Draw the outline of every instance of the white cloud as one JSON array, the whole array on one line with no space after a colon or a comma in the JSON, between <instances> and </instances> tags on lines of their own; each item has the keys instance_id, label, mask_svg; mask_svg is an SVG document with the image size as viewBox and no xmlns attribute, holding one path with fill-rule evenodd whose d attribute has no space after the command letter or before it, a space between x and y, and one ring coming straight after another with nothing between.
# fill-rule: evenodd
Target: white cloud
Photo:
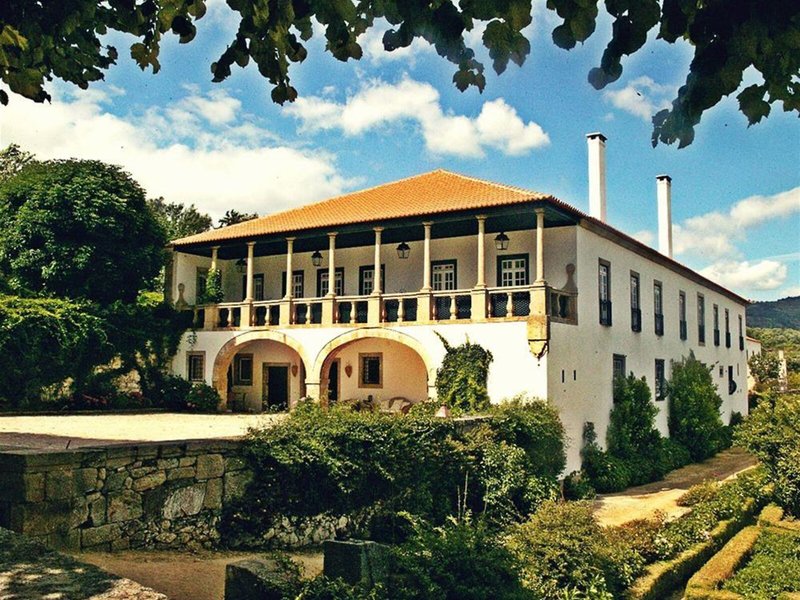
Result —
<instances>
[{"instance_id":1,"label":"white cloud","mask_svg":"<svg viewBox=\"0 0 800 600\"><path fill-rule=\"evenodd\" d=\"M632 237L637 240L646 245L651 246L655 243L655 234L648 230L642 230L632 234Z\"/></svg>"},{"instance_id":2,"label":"white cloud","mask_svg":"<svg viewBox=\"0 0 800 600\"><path fill-rule=\"evenodd\" d=\"M217 217L233 206L238 210L265 214L340 193L355 182L344 180L338 173L331 155L294 148L276 142L275 136L260 128L240 112L240 102L218 91L204 96L191 92L169 109L151 109L142 115L117 116L106 111L104 105L114 99L96 91L90 94L78 91L59 98L55 93L52 104L37 104L17 97L2 111L2 146L14 142L43 159L68 158L97 159L122 166L144 187L150 196L163 196L169 201L191 203Z\"/></svg>"},{"instance_id":3,"label":"white cloud","mask_svg":"<svg viewBox=\"0 0 800 600\"><path fill-rule=\"evenodd\" d=\"M769 196L752 196L736 202L726 213L716 211L690 218L673 228L674 248L676 254L688 253L715 259L738 254L734 243L746 239L748 230L774 219L787 217L800 212L800 186Z\"/></svg>"},{"instance_id":4,"label":"white cloud","mask_svg":"<svg viewBox=\"0 0 800 600\"><path fill-rule=\"evenodd\" d=\"M786 265L774 260L748 261L721 260L701 270L701 274L726 287L737 289L760 290L775 290L781 287L786 280L788 271Z\"/></svg>"},{"instance_id":5,"label":"white cloud","mask_svg":"<svg viewBox=\"0 0 800 600\"><path fill-rule=\"evenodd\" d=\"M390 52L384 49L383 40L384 35L391 27L387 21L382 19L375 21L374 25L362 34L357 40L363 51L363 57L372 64L377 64L402 60L406 63L413 62L416 56L423 53L432 53L433 47L426 41L417 37L408 47L398 48Z\"/></svg>"},{"instance_id":6,"label":"white cloud","mask_svg":"<svg viewBox=\"0 0 800 600\"><path fill-rule=\"evenodd\" d=\"M669 107L671 101L677 90L673 87L659 84L649 77L645 76L633 80L624 88L617 90L608 90L603 93L604 99L615 107L649 122L654 114L660 110Z\"/></svg>"},{"instance_id":7,"label":"white cloud","mask_svg":"<svg viewBox=\"0 0 800 600\"><path fill-rule=\"evenodd\" d=\"M536 122L524 123L515 110L502 99L484 103L477 118L447 113L441 107L439 93L433 86L406 78L395 84L375 80L367 84L343 103L319 97L300 98L292 105L283 110L301 121L301 130L309 131L339 129L349 136L357 135L376 127L404 121L416 122L419 126L428 150L436 154L478 157L483 156L487 148L494 148L508 155L519 155L549 143L549 137Z\"/></svg>"}]
</instances>

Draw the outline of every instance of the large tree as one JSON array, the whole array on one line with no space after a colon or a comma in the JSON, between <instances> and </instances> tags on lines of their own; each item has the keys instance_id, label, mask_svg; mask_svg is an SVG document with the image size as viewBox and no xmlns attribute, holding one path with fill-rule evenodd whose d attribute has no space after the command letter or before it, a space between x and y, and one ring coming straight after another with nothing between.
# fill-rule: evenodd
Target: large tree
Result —
<instances>
[{"instance_id":1,"label":"large tree","mask_svg":"<svg viewBox=\"0 0 800 600\"><path fill-rule=\"evenodd\" d=\"M38 162L27 165L16 174L0 183L0 269L15 292L87 300L103 305L118 301L133 303L148 281L158 274L164 259L165 234L145 202L144 191L128 174L116 167L96 161L67 160Z\"/></svg>"},{"instance_id":2,"label":"large tree","mask_svg":"<svg viewBox=\"0 0 800 600\"><path fill-rule=\"evenodd\" d=\"M613 21L612 35L598 67L589 72L589 81L598 90L622 76L622 58L642 49L651 31L668 44L684 41L694 46L694 56L685 82L670 108L654 116L653 142L690 144L703 112L740 89L744 71L753 66L764 80L742 89L737 96L741 110L753 125L769 114L772 103L782 103L784 111L800 111L800 1L790 0L605 0L604 9ZM409 46L417 37L432 43L439 55L458 66L452 80L460 90L485 87L484 67L464 41L464 34L480 23L486 24L482 39L497 73L503 73L510 60L521 65L530 51L530 44L521 31L531 23L532 0L228 0L228 7L239 15L238 31L226 50L211 66L214 82L228 77L234 64L243 67L254 60L260 73L273 84L272 99L279 104L298 96L289 78L290 64L304 61L308 53L304 43L312 37L314 19L324 27L327 51L339 60L358 59L363 53L357 39L381 17L393 26L382 38L386 51ZM100 42L109 29L132 34L137 38L129 52L140 67L158 71L160 43L164 34L175 33L183 44L191 41L196 33L195 22L206 13L205 0L68 0L54 1L4 0L0 5L0 78L14 92L40 102L50 98L44 88L45 80L58 78L86 88L90 82L103 78L103 72L117 60L117 50ZM600 10L597 0L547 0L546 5L563 21L551 34L557 46L568 50L593 35ZM7 94L0 89L0 102L7 103Z\"/></svg>"},{"instance_id":3,"label":"large tree","mask_svg":"<svg viewBox=\"0 0 800 600\"><path fill-rule=\"evenodd\" d=\"M197 210L193 204L187 207L183 204L166 202L163 197L148 200L148 204L153 213L159 221L166 234L168 240L173 240L185 237L211 229L213 222L210 216Z\"/></svg>"}]
</instances>

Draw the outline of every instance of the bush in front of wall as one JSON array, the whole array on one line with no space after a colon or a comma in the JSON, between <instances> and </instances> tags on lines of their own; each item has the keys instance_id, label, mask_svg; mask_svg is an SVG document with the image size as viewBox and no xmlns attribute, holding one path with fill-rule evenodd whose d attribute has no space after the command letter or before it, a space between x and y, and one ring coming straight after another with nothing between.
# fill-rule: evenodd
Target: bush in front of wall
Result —
<instances>
[{"instance_id":1,"label":"bush in front of wall","mask_svg":"<svg viewBox=\"0 0 800 600\"><path fill-rule=\"evenodd\" d=\"M766 397L737 429L735 433L736 442L759 458L773 484L776 500L789 514L800 518L800 394L785 394Z\"/></svg>"},{"instance_id":2,"label":"bush in front of wall","mask_svg":"<svg viewBox=\"0 0 800 600\"><path fill-rule=\"evenodd\" d=\"M227 506L224 526L226 539L233 545L257 545L258 532L265 533L278 516L310 517L320 514L341 516L377 513L369 528L380 530L385 540L405 535L395 530L392 515L404 510L438 525L450 515L469 510L485 519L494 527L524 518L546 499L557 496L557 477L563 467L563 429L555 411L542 402L511 403L499 414L486 415L479 424L464 428L458 421L421 415L393 415L352 411L340 406L325 410L311 403L301 403L285 420L264 430L250 432L244 451L255 477L240 502ZM544 449L557 456L540 461Z\"/></svg>"},{"instance_id":3,"label":"bush in front of wall","mask_svg":"<svg viewBox=\"0 0 800 600\"><path fill-rule=\"evenodd\" d=\"M216 412L221 402L220 396L216 389L202 382L193 383L185 399L186 409L191 412Z\"/></svg>"},{"instance_id":4,"label":"bush in front of wall","mask_svg":"<svg viewBox=\"0 0 800 600\"><path fill-rule=\"evenodd\" d=\"M220 269L210 269L207 274L205 290L200 299L200 304L215 304L223 301L224 297L224 291L222 277L222 273Z\"/></svg>"},{"instance_id":5,"label":"bush in front of wall","mask_svg":"<svg viewBox=\"0 0 800 600\"><path fill-rule=\"evenodd\" d=\"M669 403L669 425L670 437L688 449L693 461L702 461L714 455L725 446L725 437L723 424L720 417L720 408L723 402L718 394L708 366L695 358L691 351L689 356L672 363L672 375L667 384Z\"/></svg>"},{"instance_id":6,"label":"bush in front of wall","mask_svg":"<svg viewBox=\"0 0 800 600\"><path fill-rule=\"evenodd\" d=\"M489 367L493 359L492 354L481 346L468 341L458 346L453 346L443 337L437 333L445 348L446 353L441 366L437 371L436 382L437 400L446 406L468 412L478 412L489 408L489 398L487 390L487 383Z\"/></svg>"}]
</instances>

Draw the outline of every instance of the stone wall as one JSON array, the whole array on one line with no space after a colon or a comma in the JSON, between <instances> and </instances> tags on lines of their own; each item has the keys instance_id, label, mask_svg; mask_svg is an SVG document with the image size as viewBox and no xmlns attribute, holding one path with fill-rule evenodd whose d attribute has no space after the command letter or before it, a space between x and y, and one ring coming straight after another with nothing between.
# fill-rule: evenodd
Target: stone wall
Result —
<instances>
[{"instance_id":1,"label":"stone wall","mask_svg":"<svg viewBox=\"0 0 800 600\"><path fill-rule=\"evenodd\" d=\"M241 455L241 444L235 441L203 440L177 443L148 443L58 452L20 451L0 453L0 525L60 549L105 551L132 548L152 549L213 547L219 540L218 524L224 503L242 494L251 476Z\"/></svg>"}]
</instances>

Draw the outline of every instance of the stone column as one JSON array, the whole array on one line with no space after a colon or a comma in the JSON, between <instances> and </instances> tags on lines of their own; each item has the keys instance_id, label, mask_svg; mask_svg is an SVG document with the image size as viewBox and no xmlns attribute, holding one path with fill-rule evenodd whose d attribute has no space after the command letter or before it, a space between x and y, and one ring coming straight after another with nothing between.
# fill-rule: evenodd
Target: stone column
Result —
<instances>
[{"instance_id":1,"label":"stone column","mask_svg":"<svg viewBox=\"0 0 800 600\"><path fill-rule=\"evenodd\" d=\"M255 242L247 242L247 253L246 276L246 289L245 302L252 302L254 299L254 250Z\"/></svg>"},{"instance_id":2,"label":"stone column","mask_svg":"<svg viewBox=\"0 0 800 600\"><path fill-rule=\"evenodd\" d=\"M471 293L471 320L476 321L485 321L487 317L487 300L485 276L485 229L486 215L478 215L476 218L478 223L477 244L477 272L476 283Z\"/></svg>"},{"instance_id":3,"label":"stone column","mask_svg":"<svg viewBox=\"0 0 800 600\"><path fill-rule=\"evenodd\" d=\"M211 261L210 270L216 270L218 267L218 254L219 246L213 246L211 249Z\"/></svg>"},{"instance_id":4,"label":"stone column","mask_svg":"<svg viewBox=\"0 0 800 600\"><path fill-rule=\"evenodd\" d=\"M252 305L254 298L254 250L255 242L247 242L246 280L245 299L241 307L240 322L240 327L250 327L253 323L253 309Z\"/></svg>"},{"instance_id":5,"label":"stone column","mask_svg":"<svg viewBox=\"0 0 800 600\"><path fill-rule=\"evenodd\" d=\"M381 323L382 313L381 284L381 235L384 227L374 227L375 236L374 257L373 288L372 293L368 300L368 324L373 325Z\"/></svg>"},{"instance_id":6,"label":"stone column","mask_svg":"<svg viewBox=\"0 0 800 600\"><path fill-rule=\"evenodd\" d=\"M431 232L433 223L432 221L423 222L424 232L423 259L423 284L418 297L417 320L422 322L429 321L431 316L432 301L431 290Z\"/></svg>"},{"instance_id":7,"label":"stone column","mask_svg":"<svg viewBox=\"0 0 800 600\"><path fill-rule=\"evenodd\" d=\"M544 209L535 209L537 221L536 234L536 276L535 285L546 285L544 274L544 258L543 254L544 248L543 238L544 228Z\"/></svg>"},{"instance_id":8,"label":"stone column","mask_svg":"<svg viewBox=\"0 0 800 600\"><path fill-rule=\"evenodd\" d=\"M321 324L333 324L335 321L336 313L335 290L335 248L336 232L328 232L329 242L328 275L328 281L329 289L327 295L322 301L322 307Z\"/></svg>"},{"instance_id":9,"label":"stone column","mask_svg":"<svg viewBox=\"0 0 800 600\"><path fill-rule=\"evenodd\" d=\"M286 293L280 305L280 313L279 322L281 326L290 325L292 320L292 299L293 295L292 282L292 270L293 247L294 237L286 238L287 244L286 267Z\"/></svg>"}]
</instances>

